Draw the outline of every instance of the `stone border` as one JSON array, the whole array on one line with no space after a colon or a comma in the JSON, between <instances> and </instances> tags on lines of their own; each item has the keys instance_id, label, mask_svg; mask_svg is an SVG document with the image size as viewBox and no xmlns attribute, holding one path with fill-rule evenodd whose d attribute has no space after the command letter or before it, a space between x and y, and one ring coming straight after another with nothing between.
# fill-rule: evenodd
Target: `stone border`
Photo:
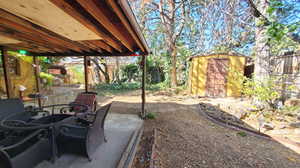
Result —
<instances>
[{"instance_id":1,"label":"stone border","mask_svg":"<svg viewBox=\"0 0 300 168\"><path fill-rule=\"evenodd\" d=\"M155 128L153 129L152 142L151 155L149 168L159 168L159 164L158 164L159 162L158 155L157 144L158 146L157 141L157 129Z\"/></svg>"},{"instance_id":2,"label":"stone border","mask_svg":"<svg viewBox=\"0 0 300 168\"><path fill-rule=\"evenodd\" d=\"M245 131L255 136L267 139L267 140L271 140L273 138L268 135L260 132L255 131L245 127L243 127L239 125L228 122L225 121L207 113L203 112L200 107L201 105L200 103L198 106L199 110L199 114L204 116L206 118L214 123L222 126L228 128L241 131Z\"/></svg>"}]
</instances>

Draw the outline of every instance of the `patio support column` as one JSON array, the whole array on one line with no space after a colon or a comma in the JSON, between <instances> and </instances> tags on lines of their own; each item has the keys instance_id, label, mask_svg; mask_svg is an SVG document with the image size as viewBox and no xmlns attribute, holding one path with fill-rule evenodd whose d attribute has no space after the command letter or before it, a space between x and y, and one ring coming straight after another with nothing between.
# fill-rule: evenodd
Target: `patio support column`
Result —
<instances>
[{"instance_id":1,"label":"patio support column","mask_svg":"<svg viewBox=\"0 0 300 168\"><path fill-rule=\"evenodd\" d=\"M88 92L88 86L89 88L88 83L89 85L88 79L89 81L88 76L88 57L86 56L84 56L84 67L85 81L85 92Z\"/></svg>"},{"instance_id":2,"label":"patio support column","mask_svg":"<svg viewBox=\"0 0 300 168\"><path fill-rule=\"evenodd\" d=\"M4 77L6 89L7 94L7 98L12 98L13 95L12 90L13 92L11 85L12 87L12 85L11 81L9 77L8 64L8 57L7 50L5 48L1 47L2 61L3 67Z\"/></svg>"},{"instance_id":3,"label":"patio support column","mask_svg":"<svg viewBox=\"0 0 300 168\"><path fill-rule=\"evenodd\" d=\"M142 67L142 89L141 87L142 91L142 96L141 94L142 102L141 117L144 118L146 117L145 104L146 100L145 95L145 89L146 73L146 57L144 54L142 57L141 69Z\"/></svg>"},{"instance_id":4,"label":"patio support column","mask_svg":"<svg viewBox=\"0 0 300 168\"><path fill-rule=\"evenodd\" d=\"M40 85L39 72L40 74L39 66L39 62L36 56L33 57L33 62L35 66L34 67L34 71L36 86L36 92L39 93L40 93ZM42 106L41 99L42 98L38 97L38 105L40 109Z\"/></svg>"}]
</instances>

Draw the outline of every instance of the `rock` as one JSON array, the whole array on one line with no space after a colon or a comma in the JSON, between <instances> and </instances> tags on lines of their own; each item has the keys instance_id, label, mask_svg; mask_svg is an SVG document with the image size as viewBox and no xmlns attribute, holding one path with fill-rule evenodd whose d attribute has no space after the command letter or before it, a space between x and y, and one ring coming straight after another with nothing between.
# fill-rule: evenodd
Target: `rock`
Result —
<instances>
[{"instance_id":1,"label":"rock","mask_svg":"<svg viewBox=\"0 0 300 168\"><path fill-rule=\"evenodd\" d=\"M300 99L292 98L287 100L286 100L284 104L284 105L289 107L292 106L300 106Z\"/></svg>"},{"instance_id":2,"label":"rock","mask_svg":"<svg viewBox=\"0 0 300 168\"><path fill-rule=\"evenodd\" d=\"M289 126L295 128L300 128L300 122L292 122L294 123L290 123Z\"/></svg>"},{"instance_id":3,"label":"rock","mask_svg":"<svg viewBox=\"0 0 300 168\"><path fill-rule=\"evenodd\" d=\"M300 129L298 128L294 130L294 133L298 135L300 135Z\"/></svg>"},{"instance_id":4,"label":"rock","mask_svg":"<svg viewBox=\"0 0 300 168\"><path fill-rule=\"evenodd\" d=\"M262 128L263 128L267 130L273 130L274 129L274 125L270 123L265 123L267 122L263 123Z\"/></svg>"},{"instance_id":5,"label":"rock","mask_svg":"<svg viewBox=\"0 0 300 168\"><path fill-rule=\"evenodd\" d=\"M289 112L285 115L292 117L296 117L297 115L296 114L292 112Z\"/></svg>"},{"instance_id":6,"label":"rock","mask_svg":"<svg viewBox=\"0 0 300 168\"><path fill-rule=\"evenodd\" d=\"M276 118L277 121L285 122L288 121L284 118L286 117L278 116Z\"/></svg>"},{"instance_id":7,"label":"rock","mask_svg":"<svg viewBox=\"0 0 300 168\"><path fill-rule=\"evenodd\" d=\"M283 129L287 128L287 126L283 124L283 125L278 126L279 129Z\"/></svg>"},{"instance_id":8,"label":"rock","mask_svg":"<svg viewBox=\"0 0 300 168\"><path fill-rule=\"evenodd\" d=\"M242 109L240 109L236 111L234 115L239 119L245 119L247 115L248 114L246 110Z\"/></svg>"}]
</instances>

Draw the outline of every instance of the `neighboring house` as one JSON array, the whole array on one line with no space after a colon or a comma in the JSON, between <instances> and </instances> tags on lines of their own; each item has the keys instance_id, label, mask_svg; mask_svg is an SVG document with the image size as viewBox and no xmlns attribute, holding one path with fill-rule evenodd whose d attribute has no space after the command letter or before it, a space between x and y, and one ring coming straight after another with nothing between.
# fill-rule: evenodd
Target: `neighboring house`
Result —
<instances>
[{"instance_id":1,"label":"neighboring house","mask_svg":"<svg viewBox=\"0 0 300 168\"><path fill-rule=\"evenodd\" d=\"M34 74L34 69L32 63L27 62L19 58L13 56L9 56L8 59L8 70L10 75L9 76L11 82L11 86L13 94L12 96L15 97L19 97L19 93L20 85L24 86L26 89L22 95L26 96L31 93L34 93L36 89L36 84ZM1 64L1 69L0 74L1 72L0 79L0 96L2 97L6 97L6 92L5 81L3 73L2 65Z\"/></svg>"},{"instance_id":2,"label":"neighboring house","mask_svg":"<svg viewBox=\"0 0 300 168\"><path fill-rule=\"evenodd\" d=\"M285 54L275 57L271 62L273 69L273 76L275 76L281 83L282 81L282 93L285 98L296 97L296 98L300 98L300 50L296 52L286 52ZM289 89L289 86L293 86L293 89Z\"/></svg>"},{"instance_id":3,"label":"neighboring house","mask_svg":"<svg viewBox=\"0 0 300 168\"><path fill-rule=\"evenodd\" d=\"M237 97L241 96L241 89L242 85L241 80L238 80L239 76L244 74L244 70L248 59L246 56L240 54L234 53L229 54L225 53L219 53L221 54L216 54L202 55L190 57L191 64L189 71L189 89L191 94L200 96L215 97Z\"/></svg>"}]
</instances>

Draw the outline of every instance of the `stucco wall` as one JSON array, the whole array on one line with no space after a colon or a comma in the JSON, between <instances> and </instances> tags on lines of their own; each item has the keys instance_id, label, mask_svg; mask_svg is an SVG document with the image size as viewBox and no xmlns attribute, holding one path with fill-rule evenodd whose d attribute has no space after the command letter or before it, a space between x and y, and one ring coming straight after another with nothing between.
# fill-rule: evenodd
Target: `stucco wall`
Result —
<instances>
[{"instance_id":1,"label":"stucco wall","mask_svg":"<svg viewBox=\"0 0 300 168\"><path fill-rule=\"evenodd\" d=\"M206 89L207 70L208 60L211 58L225 58L229 59L229 67L227 79L228 79L226 84L227 86L227 96L230 97L237 97L241 96L241 88L242 84L237 80L236 81L237 76L237 72L241 73L242 74L244 73L244 69L246 58L241 56L216 55L212 55L208 56L204 56L196 57L192 58L191 67L190 65L189 81L189 85L190 93L194 95L203 96L205 96Z\"/></svg>"},{"instance_id":2,"label":"stucco wall","mask_svg":"<svg viewBox=\"0 0 300 168\"><path fill-rule=\"evenodd\" d=\"M11 75L9 76L12 84L13 93L13 97L19 97L19 85L22 85L26 87L27 88L25 92L24 91L24 96L25 96L31 93L34 93L36 89L35 79L34 75L34 71L32 66L33 65L29 63L22 60L19 60L20 66L20 75ZM0 77L0 84L1 90L5 91L5 82L3 74Z\"/></svg>"}]
</instances>

